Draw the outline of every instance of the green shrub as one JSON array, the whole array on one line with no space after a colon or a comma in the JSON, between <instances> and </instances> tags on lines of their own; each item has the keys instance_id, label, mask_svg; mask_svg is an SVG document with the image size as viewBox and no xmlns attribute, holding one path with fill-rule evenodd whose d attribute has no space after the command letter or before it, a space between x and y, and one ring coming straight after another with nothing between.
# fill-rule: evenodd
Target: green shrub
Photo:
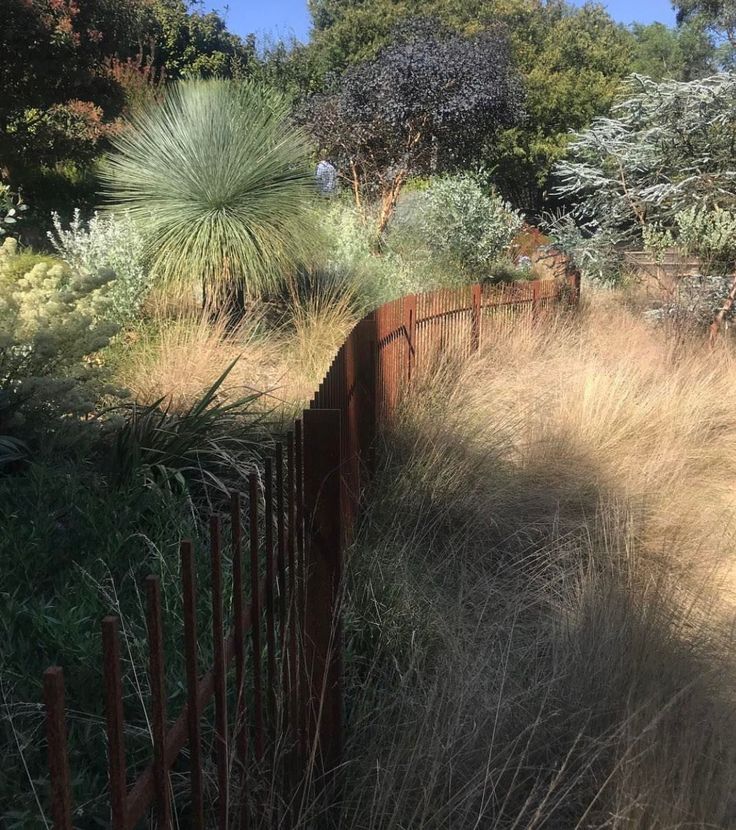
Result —
<instances>
[{"instance_id":1,"label":"green shrub","mask_svg":"<svg viewBox=\"0 0 736 830\"><path fill-rule=\"evenodd\" d=\"M500 261L491 265L486 276L486 281L494 283L504 283L526 281L536 279L536 275L534 271L531 267L525 268L516 266L510 262Z\"/></svg>"},{"instance_id":2,"label":"green shrub","mask_svg":"<svg viewBox=\"0 0 736 830\"><path fill-rule=\"evenodd\" d=\"M655 254L660 254L668 248L676 247L686 255L699 256L706 271L717 273L726 273L732 270L736 257L736 212L723 209L717 207L712 210L692 206L674 215L674 228L665 228L660 223L644 226L643 233L645 248Z\"/></svg>"},{"instance_id":3,"label":"green shrub","mask_svg":"<svg viewBox=\"0 0 736 830\"><path fill-rule=\"evenodd\" d=\"M424 241L431 251L455 261L470 273L482 277L486 275L491 264L504 256L515 235L523 225L523 217L497 194L485 192L478 178L466 173L458 175L438 178L417 199L416 208L419 212L417 226Z\"/></svg>"},{"instance_id":4,"label":"green shrub","mask_svg":"<svg viewBox=\"0 0 736 830\"><path fill-rule=\"evenodd\" d=\"M518 215L510 212L497 197L488 197L479 191L481 199L501 208L491 219L503 243L484 264L483 268L471 268L468 263L459 261L456 250L430 238L426 212L435 182L431 187L406 192L401 200L380 252L375 251L373 231L374 223L370 213L366 216L345 201L336 200L325 208L321 218L327 247L318 277L332 292L342 287L346 293L356 297L360 308L371 309L406 294L432 291L444 286L448 287L466 284L472 280L528 279L530 274L520 271L502 257L501 252L510 244L520 221ZM492 230L488 225L484 230L489 256L491 252L490 237ZM304 281L308 286L316 283L315 275L307 273ZM498 222L506 223L503 231L498 230Z\"/></svg>"},{"instance_id":5,"label":"green shrub","mask_svg":"<svg viewBox=\"0 0 736 830\"><path fill-rule=\"evenodd\" d=\"M346 291L356 296L358 303L366 309L374 308L388 301L406 294L428 290L435 285L429 274L416 268L417 258L411 261L389 245L380 255L374 249L373 240L374 224L346 202L336 201L326 208L322 216L323 232L328 242L323 264L324 275L332 286L344 285Z\"/></svg>"},{"instance_id":6,"label":"green shrub","mask_svg":"<svg viewBox=\"0 0 736 830\"><path fill-rule=\"evenodd\" d=\"M59 213L52 214L54 231L48 233L48 237L57 253L73 272L86 276L105 275L115 276L108 295L109 303L108 315L121 325L135 319L150 283L144 259L144 240L129 215L100 214L96 212L88 222L83 222L80 211L76 208L68 229L64 229Z\"/></svg>"}]
</instances>

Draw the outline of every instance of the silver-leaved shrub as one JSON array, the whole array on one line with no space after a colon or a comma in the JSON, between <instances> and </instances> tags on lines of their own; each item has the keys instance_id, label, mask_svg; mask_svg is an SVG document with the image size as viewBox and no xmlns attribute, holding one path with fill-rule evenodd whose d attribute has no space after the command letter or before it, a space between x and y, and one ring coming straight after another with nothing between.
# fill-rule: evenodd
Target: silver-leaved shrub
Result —
<instances>
[{"instance_id":1,"label":"silver-leaved shrub","mask_svg":"<svg viewBox=\"0 0 736 830\"><path fill-rule=\"evenodd\" d=\"M523 217L496 193L486 191L476 176L466 173L436 178L426 190L420 193L417 200L418 226L425 244L434 252L456 262L475 275L483 278L491 265L503 257L514 237L523 226Z\"/></svg>"},{"instance_id":2,"label":"silver-leaved shrub","mask_svg":"<svg viewBox=\"0 0 736 830\"><path fill-rule=\"evenodd\" d=\"M131 322L137 314L150 284L149 276L145 263L144 240L131 218L126 214L100 214L96 212L88 222L83 221L77 208L68 228L64 228L58 214L52 214L54 230L48 233L49 239L58 254L71 270L81 276L114 280L109 291L109 306L108 313L111 319L122 325Z\"/></svg>"},{"instance_id":3,"label":"silver-leaved shrub","mask_svg":"<svg viewBox=\"0 0 736 830\"><path fill-rule=\"evenodd\" d=\"M417 268L389 247L378 256L373 246L374 227L370 219L363 216L352 206L341 200L336 200L322 212L325 247L324 268L331 281L337 285L343 284L346 291L352 292L366 309L371 309L405 294L430 290L435 287L426 269Z\"/></svg>"}]
</instances>

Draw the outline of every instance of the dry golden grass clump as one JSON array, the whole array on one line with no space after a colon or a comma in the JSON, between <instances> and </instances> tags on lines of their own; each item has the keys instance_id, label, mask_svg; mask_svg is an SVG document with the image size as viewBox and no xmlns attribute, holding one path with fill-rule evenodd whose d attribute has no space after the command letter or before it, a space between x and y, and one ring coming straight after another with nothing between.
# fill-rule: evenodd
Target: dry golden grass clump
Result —
<instances>
[{"instance_id":1,"label":"dry golden grass clump","mask_svg":"<svg viewBox=\"0 0 736 830\"><path fill-rule=\"evenodd\" d=\"M351 723L342 824L354 828L721 828L736 827L736 656L733 645L736 465L736 389L733 357L726 347L716 352L653 328L609 301L571 317L490 337L481 355L463 365L445 366L423 379L384 438L384 463L374 487L373 506L352 556L348 596L349 710Z\"/></svg>"},{"instance_id":2,"label":"dry golden grass clump","mask_svg":"<svg viewBox=\"0 0 736 830\"><path fill-rule=\"evenodd\" d=\"M120 379L138 402L148 404L164 398L174 412L185 411L214 384L231 363L237 361L221 388L221 396L238 399L255 391L266 392L278 384L283 369L277 343L259 335L256 325L245 321L233 329L225 316L215 317L201 312L169 319L160 319L133 345L120 370Z\"/></svg>"},{"instance_id":3,"label":"dry golden grass clump","mask_svg":"<svg viewBox=\"0 0 736 830\"><path fill-rule=\"evenodd\" d=\"M325 287L301 299L293 293L288 316L284 323L285 343L286 349L284 355L287 365L286 385L287 393L292 400L308 401L324 378L335 355L358 320L359 315L353 294L338 284Z\"/></svg>"},{"instance_id":4,"label":"dry golden grass clump","mask_svg":"<svg viewBox=\"0 0 736 830\"><path fill-rule=\"evenodd\" d=\"M287 315L275 323L253 310L236 326L227 315L168 301L164 295L151 310L149 326L131 345L118 370L118 379L138 402L148 403L164 398L174 412L185 412L236 361L220 390L220 397L233 399L257 392L263 393L262 404L289 416L307 402L325 374L334 355L357 320L350 295L336 291L328 295L319 294L291 304Z\"/></svg>"}]
</instances>

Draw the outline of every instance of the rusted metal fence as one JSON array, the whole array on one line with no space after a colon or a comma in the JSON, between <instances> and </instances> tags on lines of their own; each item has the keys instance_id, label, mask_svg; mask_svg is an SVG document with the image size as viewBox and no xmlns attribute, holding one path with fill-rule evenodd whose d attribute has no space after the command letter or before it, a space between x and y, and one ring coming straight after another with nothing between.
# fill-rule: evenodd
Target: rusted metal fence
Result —
<instances>
[{"instance_id":1,"label":"rusted metal fence","mask_svg":"<svg viewBox=\"0 0 736 830\"><path fill-rule=\"evenodd\" d=\"M205 828L206 813L219 828L248 825L268 812L267 824L288 826L293 805L311 771L328 772L339 763L343 741L340 603L344 551L351 538L371 465L375 434L416 376L438 355L468 355L478 350L488 336L506 326L531 325L549 308L579 301L579 275L571 270L562 280L476 286L405 297L383 306L358 323L337 354L307 411L264 463L263 476L250 475L247 495L232 494L229 517L212 516L209 528L210 599L213 663L205 669L199 665L197 618L198 591L193 543L185 539L180 545L186 703L171 721L167 708L163 640L164 620L159 579L149 575L146 590L152 759L135 781L127 779L123 677L118 619L111 615L102 620L103 665L102 672L108 745L110 825L113 830L134 830L153 809L158 828L174 827L171 775L186 747L188 784L187 827ZM44 675L51 813L55 830L71 830L73 811L72 777L69 768L62 668L50 667ZM214 700L214 783L209 784L206 806L201 728L206 706ZM249 773L270 768L269 780L282 790L277 807L272 800L267 809L249 789ZM223 589L223 535L227 531L233 593L228 604ZM247 512L248 539L243 539L243 511ZM226 634L225 609L229 604L232 618Z\"/></svg>"}]
</instances>

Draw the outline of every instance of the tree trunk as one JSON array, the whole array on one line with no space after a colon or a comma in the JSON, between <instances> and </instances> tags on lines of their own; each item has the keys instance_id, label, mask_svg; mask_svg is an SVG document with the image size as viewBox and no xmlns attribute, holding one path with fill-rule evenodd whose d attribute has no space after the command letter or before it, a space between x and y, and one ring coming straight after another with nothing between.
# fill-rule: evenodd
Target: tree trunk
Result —
<instances>
[{"instance_id":1,"label":"tree trunk","mask_svg":"<svg viewBox=\"0 0 736 830\"><path fill-rule=\"evenodd\" d=\"M388 189L385 189L381 197L381 209L377 231L377 243L380 249L382 242L382 237L393 215L402 189L407 179L406 173L403 171L396 175Z\"/></svg>"},{"instance_id":2,"label":"tree trunk","mask_svg":"<svg viewBox=\"0 0 736 830\"><path fill-rule=\"evenodd\" d=\"M733 278L729 292L721 308L716 315L710 327L709 334L709 342L713 346L719 333L724 320L736 301L736 272L734 272Z\"/></svg>"},{"instance_id":3,"label":"tree trunk","mask_svg":"<svg viewBox=\"0 0 736 830\"><path fill-rule=\"evenodd\" d=\"M358 172L355 164L351 161L352 185L356 209L360 212L362 209L362 202L360 190L360 182Z\"/></svg>"}]
</instances>

